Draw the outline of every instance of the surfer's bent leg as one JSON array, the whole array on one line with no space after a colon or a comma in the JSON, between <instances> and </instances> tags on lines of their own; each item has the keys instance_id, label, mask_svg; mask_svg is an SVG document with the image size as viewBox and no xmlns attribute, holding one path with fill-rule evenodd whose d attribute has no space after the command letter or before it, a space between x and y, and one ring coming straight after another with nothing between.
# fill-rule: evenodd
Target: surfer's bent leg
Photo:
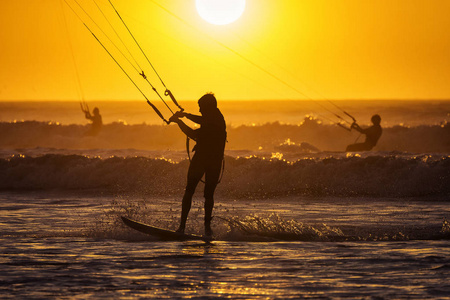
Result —
<instances>
[{"instance_id":1,"label":"surfer's bent leg","mask_svg":"<svg viewBox=\"0 0 450 300\"><path fill-rule=\"evenodd\" d=\"M181 214L180 225L177 232L184 232L185 227L187 219L191 206L192 201L192 197L195 191L196 187L201 179L204 173L204 169L202 165L199 160L195 159L195 155L189 167L187 179L187 184L184 195L182 201L182 210Z\"/></svg>"},{"instance_id":2,"label":"surfer's bent leg","mask_svg":"<svg viewBox=\"0 0 450 300\"><path fill-rule=\"evenodd\" d=\"M205 202L204 206L205 212L205 217L204 221L205 227L205 234L211 237L212 233L211 226L212 213L214 205L214 193L218 183L220 175L222 162L218 163L214 163L211 168L207 168L205 175L205 187L204 192Z\"/></svg>"}]
</instances>

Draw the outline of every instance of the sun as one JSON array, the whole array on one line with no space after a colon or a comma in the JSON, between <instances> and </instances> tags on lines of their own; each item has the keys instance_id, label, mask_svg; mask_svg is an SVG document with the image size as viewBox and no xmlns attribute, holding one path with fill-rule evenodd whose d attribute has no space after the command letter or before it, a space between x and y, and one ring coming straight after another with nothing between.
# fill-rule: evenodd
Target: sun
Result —
<instances>
[{"instance_id":1,"label":"sun","mask_svg":"<svg viewBox=\"0 0 450 300\"><path fill-rule=\"evenodd\" d=\"M233 22L237 20L243 13L245 9L246 0L196 0L196 8L199 14L203 19L209 23L216 25L225 25Z\"/></svg>"}]
</instances>

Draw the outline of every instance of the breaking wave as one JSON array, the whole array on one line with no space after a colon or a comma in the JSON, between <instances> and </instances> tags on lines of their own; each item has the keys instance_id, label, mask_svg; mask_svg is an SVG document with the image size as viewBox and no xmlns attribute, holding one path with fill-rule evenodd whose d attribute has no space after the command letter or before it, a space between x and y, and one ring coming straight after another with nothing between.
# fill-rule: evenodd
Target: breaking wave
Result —
<instances>
[{"instance_id":1,"label":"breaking wave","mask_svg":"<svg viewBox=\"0 0 450 300\"><path fill-rule=\"evenodd\" d=\"M217 196L233 198L264 198L299 195L322 196L371 196L394 197L450 196L450 157L445 155L437 156L426 155L406 157L393 154L362 157L356 155L349 156L299 159L295 161L286 161L277 157L269 158L252 156L248 157L236 157L226 156L224 176L217 189ZM168 159L140 157L113 157L104 159L97 157L88 157L81 155L46 154L36 157L17 155L8 158L0 159L0 190L47 190L51 189L96 191L109 194L123 194L179 196L184 189L189 160L175 162ZM201 191L202 185L197 190Z\"/></svg>"},{"instance_id":2,"label":"breaking wave","mask_svg":"<svg viewBox=\"0 0 450 300\"><path fill-rule=\"evenodd\" d=\"M64 149L110 149L179 150L185 148L185 138L176 125L153 125L141 124L129 125L117 122L104 125L100 134L94 137L85 135L89 130L89 125L64 125L48 122L25 121L21 122L0 122L0 149L34 148L38 147ZM227 149L232 150L247 149L253 151L259 150L273 151L281 145L284 151L309 152L326 151L344 151L347 145L363 139L356 131L349 132L336 125L329 125L323 124L317 119L306 117L300 125L290 125L277 122L254 126L244 125L234 127L228 126L228 140ZM400 125L383 128L383 134L374 150L379 151L402 151L420 153L429 153L433 152L450 153L450 123L444 122L438 125L422 125L414 127L408 127ZM286 140L289 142L286 148Z\"/></svg>"}]
</instances>

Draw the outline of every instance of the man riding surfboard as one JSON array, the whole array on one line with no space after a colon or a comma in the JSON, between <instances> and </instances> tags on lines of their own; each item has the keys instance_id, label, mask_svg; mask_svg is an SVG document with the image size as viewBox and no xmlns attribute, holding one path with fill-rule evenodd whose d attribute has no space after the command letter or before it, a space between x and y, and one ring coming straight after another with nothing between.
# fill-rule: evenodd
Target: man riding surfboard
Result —
<instances>
[{"instance_id":1,"label":"man riding surfboard","mask_svg":"<svg viewBox=\"0 0 450 300\"><path fill-rule=\"evenodd\" d=\"M169 122L175 122L188 137L196 141L194 149L195 153L190 164L187 176L187 183L184 195L182 201L182 209L180 223L177 232L184 233L187 218L191 207L192 197L201 178L205 175L205 185L204 192L205 202L204 206L205 212L205 216L204 223L206 236L212 236L211 222L214 203L214 193L220 177L221 172L227 133L226 132L226 124L223 115L217 107L217 101L213 93L207 93L198 100L199 110L202 116L181 112L175 113L169 120ZM186 125L180 118L184 117L200 125L200 128L195 130Z\"/></svg>"}]
</instances>

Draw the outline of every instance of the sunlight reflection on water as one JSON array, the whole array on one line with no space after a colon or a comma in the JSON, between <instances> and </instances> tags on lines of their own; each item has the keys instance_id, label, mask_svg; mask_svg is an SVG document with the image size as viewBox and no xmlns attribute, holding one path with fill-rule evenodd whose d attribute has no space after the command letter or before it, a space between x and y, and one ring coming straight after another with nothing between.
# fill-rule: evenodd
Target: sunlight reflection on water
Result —
<instances>
[{"instance_id":1,"label":"sunlight reflection on water","mask_svg":"<svg viewBox=\"0 0 450 300\"><path fill-rule=\"evenodd\" d=\"M272 243L218 242L207 244L196 242L146 242L102 241L87 239L47 238L38 242L32 238L23 238L15 240L2 239L3 250L2 270L0 290L11 296L40 296L47 297L52 295L77 296L114 297L120 294L133 299L144 296L157 298L186 297L224 297L257 299L267 297L290 298L325 295L333 297L348 296L365 296L392 297L406 295L410 298L425 298L441 291L448 291L448 286L441 279L449 274L449 255L450 245L448 241L345 243L283 242Z\"/></svg>"},{"instance_id":2,"label":"sunlight reflection on water","mask_svg":"<svg viewBox=\"0 0 450 300\"><path fill-rule=\"evenodd\" d=\"M96 232L83 230L83 220L90 220L87 225L99 220L104 211L103 200L98 198L56 197L41 197L36 194L3 195L0 205L2 209L0 240L0 293L4 299L30 298L125 298L129 299L148 298L169 299L182 298L285 299L310 298L406 298L410 299L445 298L450 292L446 279L450 274L450 240L412 240L308 242L251 242L242 240L216 241L209 244L202 242L164 242L150 241L128 230L117 236L111 233L120 229L111 223L102 224L110 231L95 227ZM442 224L442 219L449 211L446 202L397 201L382 199L349 199L276 199L248 202L221 201L216 210L217 215L239 215L241 221L251 213L264 214L272 207L284 218L272 220L282 223L293 218L310 225L319 221L348 230L349 225L358 234L365 234L365 230L384 232L397 226L428 227L426 233ZM167 199L148 200L148 206L138 206L146 215L148 207L153 213L152 218L167 219L167 208L180 203ZM194 209L191 220L201 219L202 212ZM219 225L220 218L213 224ZM191 222L190 227L199 225Z\"/></svg>"}]
</instances>

